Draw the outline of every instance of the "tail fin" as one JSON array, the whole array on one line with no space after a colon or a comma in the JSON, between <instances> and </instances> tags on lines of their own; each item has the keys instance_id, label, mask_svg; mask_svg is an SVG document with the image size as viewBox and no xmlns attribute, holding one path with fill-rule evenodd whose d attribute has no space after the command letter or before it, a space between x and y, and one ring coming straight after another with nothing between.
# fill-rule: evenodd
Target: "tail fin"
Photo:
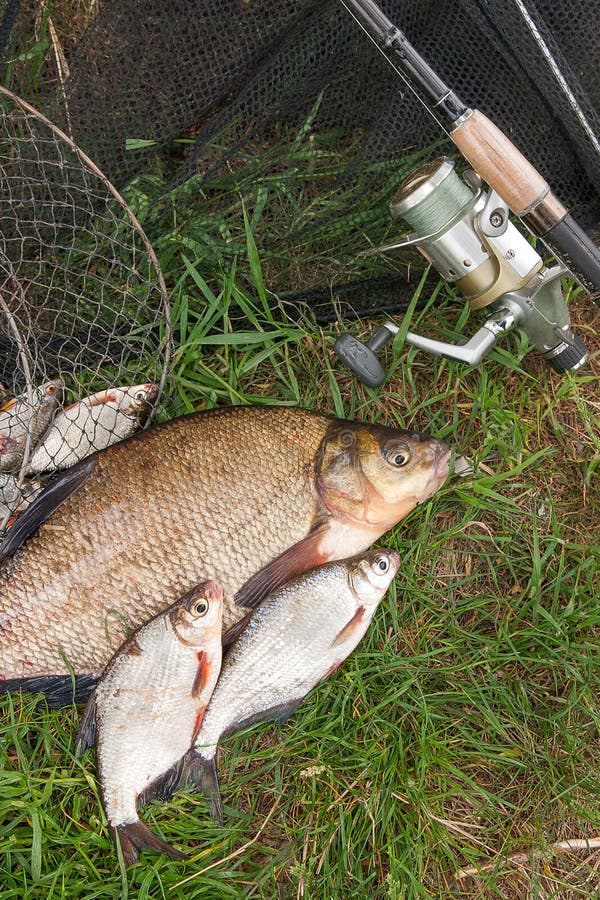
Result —
<instances>
[{"instance_id":1,"label":"tail fin","mask_svg":"<svg viewBox=\"0 0 600 900\"><path fill-rule=\"evenodd\" d=\"M224 814L218 779L218 775L216 763L216 753L208 758L203 756L194 749L189 751L184 758L182 771L181 784L187 787L197 787L209 802L210 816L220 825L224 825Z\"/></svg>"},{"instance_id":2,"label":"tail fin","mask_svg":"<svg viewBox=\"0 0 600 900\"><path fill-rule=\"evenodd\" d=\"M182 853L156 836L152 832L140 819L132 823L114 826L110 828L114 841L118 840L122 849L125 866L131 866L139 860L139 850L149 849L164 853L173 859L185 860L189 858L187 854Z\"/></svg>"}]
</instances>

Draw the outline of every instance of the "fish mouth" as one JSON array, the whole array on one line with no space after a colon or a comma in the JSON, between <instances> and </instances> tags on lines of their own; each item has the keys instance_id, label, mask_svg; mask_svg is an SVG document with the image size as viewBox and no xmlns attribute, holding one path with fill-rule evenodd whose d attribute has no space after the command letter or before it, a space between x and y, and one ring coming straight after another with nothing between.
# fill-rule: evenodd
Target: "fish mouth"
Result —
<instances>
[{"instance_id":1,"label":"fish mouth","mask_svg":"<svg viewBox=\"0 0 600 900\"><path fill-rule=\"evenodd\" d=\"M213 602L218 602L223 600L224 592L220 584L213 580L208 580L200 586L202 595Z\"/></svg>"},{"instance_id":2,"label":"fish mouth","mask_svg":"<svg viewBox=\"0 0 600 900\"><path fill-rule=\"evenodd\" d=\"M145 385L146 395L146 402L153 405L158 397L159 393L159 385L155 383L149 383Z\"/></svg>"},{"instance_id":3,"label":"fish mouth","mask_svg":"<svg viewBox=\"0 0 600 900\"><path fill-rule=\"evenodd\" d=\"M441 483L448 477L449 473L452 451L446 444L439 442L434 448L434 472L435 476Z\"/></svg>"},{"instance_id":4,"label":"fish mouth","mask_svg":"<svg viewBox=\"0 0 600 900\"><path fill-rule=\"evenodd\" d=\"M452 455L452 450L442 441L433 438L430 446L430 450L433 457L431 461L432 465L431 473L423 490L420 496L417 497L417 503L419 504L430 498L434 494L449 475L450 463Z\"/></svg>"},{"instance_id":5,"label":"fish mouth","mask_svg":"<svg viewBox=\"0 0 600 900\"><path fill-rule=\"evenodd\" d=\"M388 549L387 552L390 558L390 564L393 571L394 578L400 567L400 556L397 551L392 549Z\"/></svg>"}]
</instances>

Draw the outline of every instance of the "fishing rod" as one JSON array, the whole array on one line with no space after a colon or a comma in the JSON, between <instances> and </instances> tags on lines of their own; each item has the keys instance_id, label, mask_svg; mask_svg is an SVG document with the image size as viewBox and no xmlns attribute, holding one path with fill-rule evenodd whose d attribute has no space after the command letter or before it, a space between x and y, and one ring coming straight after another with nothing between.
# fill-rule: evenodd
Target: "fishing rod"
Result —
<instances>
[{"instance_id":1,"label":"fishing rod","mask_svg":"<svg viewBox=\"0 0 600 900\"><path fill-rule=\"evenodd\" d=\"M587 360L587 349L571 328L568 310L562 294L561 279L570 271L590 293L600 290L600 251L551 190L545 179L496 125L479 110L470 108L434 71L397 26L391 22L373 0L339 0L394 69L433 116L473 168L460 179L450 158L429 163L407 176L389 207L394 218L406 220L414 232L391 244L369 250L368 254L415 246L447 281L456 285L473 310L489 307L488 320L466 344L458 345L435 341L408 331L405 341L430 353L474 365L494 346L499 336L516 327L522 329L556 372L578 370ZM386 377L376 353L400 330L388 320L365 345L349 334L340 335L335 347L337 355L368 385L376 388ZM560 263L549 267L510 220L512 211L535 236L542 239ZM434 102L428 106L413 85L415 81ZM448 131L438 114L451 123Z\"/></svg>"}]
</instances>

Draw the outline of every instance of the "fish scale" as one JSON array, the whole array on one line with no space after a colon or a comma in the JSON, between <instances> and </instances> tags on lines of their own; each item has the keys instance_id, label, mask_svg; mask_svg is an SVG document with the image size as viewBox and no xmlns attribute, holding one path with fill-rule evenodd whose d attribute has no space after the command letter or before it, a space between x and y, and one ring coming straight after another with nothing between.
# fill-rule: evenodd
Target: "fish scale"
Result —
<instances>
[{"instance_id":1,"label":"fish scale","mask_svg":"<svg viewBox=\"0 0 600 900\"><path fill-rule=\"evenodd\" d=\"M448 447L429 436L342 420L288 407L232 407L176 418L104 450L67 471L18 518L42 522L53 503L49 518L0 569L0 687L17 679L64 674L98 674L131 628L139 626L201 580L214 579L224 587L224 625L226 629L248 612L238 601L251 604L294 575L324 561L359 553L437 488L447 475ZM369 479L361 477L369 494L356 513L355 498L340 491L341 473L347 470L350 477L368 467ZM396 443L410 447L410 463L397 471L387 458Z\"/></svg>"}]
</instances>

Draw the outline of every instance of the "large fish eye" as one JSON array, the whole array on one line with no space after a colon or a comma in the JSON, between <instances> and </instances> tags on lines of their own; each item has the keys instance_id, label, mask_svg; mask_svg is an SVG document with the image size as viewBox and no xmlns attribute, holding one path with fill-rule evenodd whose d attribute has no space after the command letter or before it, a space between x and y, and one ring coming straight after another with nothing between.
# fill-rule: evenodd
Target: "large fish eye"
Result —
<instances>
[{"instance_id":1,"label":"large fish eye","mask_svg":"<svg viewBox=\"0 0 600 900\"><path fill-rule=\"evenodd\" d=\"M378 556L375 562L375 566L378 571L383 574L389 570L390 566L389 560L384 556Z\"/></svg>"},{"instance_id":2,"label":"large fish eye","mask_svg":"<svg viewBox=\"0 0 600 900\"><path fill-rule=\"evenodd\" d=\"M396 467L401 467L407 464L412 456L407 445L402 443L394 443L385 447L383 454L384 459L390 464Z\"/></svg>"},{"instance_id":3,"label":"large fish eye","mask_svg":"<svg viewBox=\"0 0 600 900\"><path fill-rule=\"evenodd\" d=\"M141 402L146 400L146 393L144 390L140 390L134 395L134 399L137 401Z\"/></svg>"},{"instance_id":4,"label":"large fish eye","mask_svg":"<svg viewBox=\"0 0 600 900\"><path fill-rule=\"evenodd\" d=\"M191 605L190 610L191 614L196 617L203 617L208 612L209 606L209 601L205 598L199 598Z\"/></svg>"}]
</instances>

